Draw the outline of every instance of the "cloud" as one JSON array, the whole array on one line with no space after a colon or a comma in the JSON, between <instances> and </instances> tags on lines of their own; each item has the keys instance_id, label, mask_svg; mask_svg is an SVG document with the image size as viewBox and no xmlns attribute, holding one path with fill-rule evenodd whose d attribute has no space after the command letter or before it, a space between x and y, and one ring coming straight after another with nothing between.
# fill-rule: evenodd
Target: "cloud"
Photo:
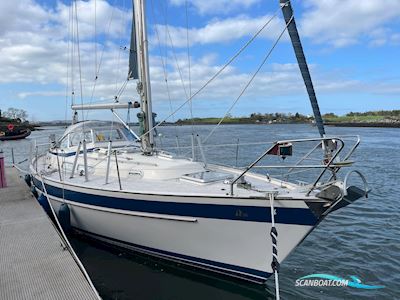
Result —
<instances>
[{"instance_id":1,"label":"cloud","mask_svg":"<svg viewBox=\"0 0 400 300\"><path fill-rule=\"evenodd\" d=\"M21 0L14 3L9 1L1 1L0 6L0 83L17 82L32 82L44 84L49 83L66 83L69 40L68 32L71 7L59 2L54 8L48 8L40 5L32 0ZM118 8L112 6L103 0L97 0L97 32L102 39L106 38L112 41L101 45L99 40L97 46L99 58L104 48L104 58L110 59L110 56L117 57L119 45L115 44L122 32L127 30L129 13ZM94 11L94 0L89 1L77 1L79 16L79 29L81 58L86 70L89 63L93 65L91 69L94 70L94 60L89 58L94 56L95 45L94 40L94 21L89 12ZM90 76L94 79L94 73Z\"/></svg>"},{"instance_id":2,"label":"cloud","mask_svg":"<svg viewBox=\"0 0 400 300\"><path fill-rule=\"evenodd\" d=\"M307 97L303 81L297 64L279 64L275 63L264 68L256 78L244 95L244 101L254 101L258 99L264 99L282 96L303 94L306 99ZM250 79L254 70L247 72L242 71L234 66L230 66L213 82L200 94L196 97L194 101L215 101L222 100L233 101L240 93ZM313 75L317 93L325 94L349 91L355 91L359 89L362 83L358 81L324 71L317 66L310 66ZM223 66L215 63L212 57L193 61L191 70L192 76L192 90L196 91ZM156 67L157 63L157 58L153 58L152 63L152 70L153 92L155 101L167 101L167 96L162 69ZM169 65L170 71L168 76L169 87L172 92L172 101L176 103L182 102L186 99L178 71L173 63L173 59L170 58L171 65ZM178 62L183 70L186 71L185 66L185 58L183 55ZM184 86L188 86L187 73L183 72Z\"/></svg>"},{"instance_id":3,"label":"cloud","mask_svg":"<svg viewBox=\"0 0 400 300\"><path fill-rule=\"evenodd\" d=\"M251 37L263 27L272 17L272 15L266 15L254 18L246 15L240 15L233 17L211 21L203 27L189 29L189 40L191 45L199 45L225 43L243 38L244 37ZM168 31L166 30L165 25L156 25L155 31L157 30L159 34L169 34L171 38L165 36L160 38L160 42L170 44L170 40L172 40L175 47L186 47L187 43L187 29L184 27L180 27L168 26ZM275 17L263 31L260 36L267 39L275 40L284 28L284 21ZM156 42L156 38L155 36L151 39Z\"/></svg>"},{"instance_id":4,"label":"cloud","mask_svg":"<svg viewBox=\"0 0 400 300\"><path fill-rule=\"evenodd\" d=\"M65 94L65 85L71 86L71 70L66 68L69 57L68 27L70 7L60 2L51 7L47 7L32 0L20 0L11 5L9 1L0 1L0 85L5 86L10 83L16 86L15 97L29 102L33 99L62 99ZM75 101L80 103L79 80L81 74L84 101L97 100L112 100L126 78L128 52L120 49L121 44L126 46L127 40L121 40L121 35L129 36L129 18L130 12L110 5L105 1L97 0L97 18L99 38L97 42L98 62L102 56L100 73L94 90L95 67L94 62L94 20L89 12L93 10L94 1L78 1L80 25L80 45L82 72L78 72L76 58L75 63L74 83L76 95ZM246 92L243 101L263 101L272 97L306 95L297 64L273 64L266 66ZM269 19L270 15L253 17L242 15L211 19L206 25L189 29L192 45L207 45L228 43L251 36ZM251 76L257 60L251 55L247 55L239 64L230 66L203 92L196 97L194 102L205 105L228 104L239 94ZM363 91L382 94L386 91L391 94L398 92L398 82L391 82L380 85L350 79L340 72L333 74L319 66L311 66L318 95ZM167 65L169 89L173 107L176 107L186 99L183 84L188 94L189 89L186 47L186 29L170 26L171 35L177 50L178 69L173 53L168 53ZM217 54L206 49L201 56L194 50L191 63L192 92L196 91L214 74L221 68L223 64ZM153 100L157 106L166 106L169 98L160 57L151 54L150 62ZM368 31L370 43L376 46L386 42L400 43L400 34L394 34L382 25ZM359 38L358 32L347 35L340 35L341 43L333 31L320 39L326 42L347 45L349 40ZM273 40L284 27L282 19L276 18L263 34L263 38ZM122 96L122 100L137 100L136 83L131 81ZM315 0L307 0L310 9L308 13L317 7ZM309 36L319 36L320 30L315 29L307 31ZM42 116L53 117L48 110ZM245 69L240 67L246 59ZM161 33L165 29L158 25ZM185 82L181 82L181 74Z\"/></svg>"},{"instance_id":5,"label":"cloud","mask_svg":"<svg viewBox=\"0 0 400 300\"><path fill-rule=\"evenodd\" d=\"M385 44L397 35L386 27L389 23L400 19L400 1L396 0L365 1L355 0L304 0L305 11L301 17L300 21L302 33L319 43L327 43L337 48L348 46L361 42L363 38L366 38L372 46L379 46ZM379 37L376 36L379 31Z\"/></svg>"},{"instance_id":6,"label":"cloud","mask_svg":"<svg viewBox=\"0 0 400 300\"><path fill-rule=\"evenodd\" d=\"M201 14L215 14L222 13L226 14L239 9L247 9L255 4L259 3L261 0L218 0L212 1L200 0L170 0L171 4L177 6L184 6L187 1L189 5L194 7Z\"/></svg>"},{"instance_id":7,"label":"cloud","mask_svg":"<svg viewBox=\"0 0 400 300\"><path fill-rule=\"evenodd\" d=\"M385 95L394 96L396 100L400 94L400 80L396 79L397 80L392 80L388 82L381 82L375 83L368 85L367 89L373 94L376 95Z\"/></svg>"},{"instance_id":8,"label":"cloud","mask_svg":"<svg viewBox=\"0 0 400 300\"><path fill-rule=\"evenodd\" d=\"M44 97L54 97L65 96L65 92L60 90L55 90L57 91L46 91L28 92L20 92L16 95L21 99L23 99L28 98L33 96Z\"/></svg>"},{"instance_id":9,"label":"cloud","mask_svg":"<svg viewBox=\"0 0 400 300\"><path fill-rule=\"evenodd\" d=\"M18 1L0 1L0 36L5 36L8 32L19 31L24 30L29 32L36 31L40 30L40 24L43 20L48 18L49 12L42 7L38 4L33 1L29 0L22 0Z\"/></svg>"},{"instance_id":10,"label":"cloud","mask_svg":"<svg viewBox=\"0 0 400 300\"><path fill-rule=\"evenodd\" d=\"M84 40L88 38L92 40L95 32L99 35L106 35L109 39L110 37L117 38L126 33L127 24L131 21L131 12L125 11L115 6L110 5L106 0L96 0L82 1L76 1L76 6L72 10L78 12L79 35L80 39ZM67 29L69 25L71 6L68 6L62 3L58 3L55 13L51 15L51 20L57 24L58 23L63 28Z\"/></svg>"}]
</instances>

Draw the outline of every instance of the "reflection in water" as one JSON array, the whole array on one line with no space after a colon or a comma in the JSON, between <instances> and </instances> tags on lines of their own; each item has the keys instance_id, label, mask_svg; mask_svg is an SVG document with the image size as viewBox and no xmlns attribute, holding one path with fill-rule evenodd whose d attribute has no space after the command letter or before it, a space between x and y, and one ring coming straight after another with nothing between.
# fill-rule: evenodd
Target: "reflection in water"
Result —
<instances>
[{"instance_id":1,"label":"reflection in water","mask_svg":"<svg viewBox=\"0 0 400 300\"><path fill-rule=\"evenodd\" d=\"M85 266L103 299L233 299L237 300L252 299L273 299L272 293L268 291L264 285L259 285L232 279L222 275L214 275L209 272L193 268L135 252L130 251L96 241L85 236L74 234L70 240L77 254Z\"/></svg>"}]
</instances>

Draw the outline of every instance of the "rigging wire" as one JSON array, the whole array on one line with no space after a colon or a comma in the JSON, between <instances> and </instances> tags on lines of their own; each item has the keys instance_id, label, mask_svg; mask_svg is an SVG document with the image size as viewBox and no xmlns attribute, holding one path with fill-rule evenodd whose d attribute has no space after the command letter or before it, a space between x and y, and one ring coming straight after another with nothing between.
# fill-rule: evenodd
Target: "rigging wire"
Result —
<instances>
[{"instance_id":1,"label":"rigging wire","mask_svg":"<svg viewBox=\"0 0 400 300\"><path fill-rule=\"evenodd\" d=\"M81 105L83 108L83 93L82 74L81 63L80 46L79 33L78 14L77 6L77 2L76 0L74 1L75 5L75 9L76 27L76 35L77 43L78 59L79 71L80 91ZM84 121L84 112L82 109L82 121ZM82 129L84 133L84 124L82 128Z\"/></svg>"},{"instance_id":2,"label":"rigging wire","mask_svg":"<svg viewBox=\"0 0 400 300\"><path fill-rule=\"evenodd\" d=\"M120 46L118 51L117 58L117 70L115 76L115 93L117 93L118 89L118 83L121 73L121 55L124 49L125 49L124 47ZM119 42L121 46L123 44L123 36L122 38L123 33L121 30L119 37ZM119 17L122 19L123 17L123 13L122 10ZM124 9L126 5L124 0L123 3L123 4ZM132 51L132 49L128 49L131 51ZM133 1L132 4L133 6ZM134 23L134 20L133 21Z\"/></svg>"},{"instance_id":3,"label":"rigging wire","mask_svg":"<svg viewBox=\"0 0 400 300\"><path fill-rule=\"evenodd\" d=\"M172 52L176 67L177 68L180 79L185 96L186 100L190 100L191 97L188 94L183 77L183 73L177 58L175 46L173 42L172 38L167 21L167 16L165 11L164 14L164 19L165 23L166 33L167 45L169 40L169 42ZM151 0L153 7L153 0ZM185 104L189 102L187 101L186 101Z\"/></svg>"},{"instance_id":4,"label":"rigging wire","mask_svg":"<svg viewBox=\"0 0 400 300\"><path fill-rule=\"evenodd\" d=\"M256 38L272 21L276 16L278 12L278 9L273 16L250 38L237 52L234 56L229 59L225 65L216 72L210 79L205 82L201 88L194 93L191 97L192 98L199 94L202 91L217 77L244 51ZM147 134L153 131L167 120L186 105L190 99L188 99L183 103L168 116L160 122L141 135L139 138L141 138ZM131 142L130 144L121 148L123 149L134 146ZM286 26L283 32L285 32L287 27ZM293 15L292 17L291 21L293 19ZM280 37L284 34L282 33ZM122 90L124 86L120 89ZM126 85L127 81L124 84ZM102 161L101 159L99 163Z\"/></svg>"},{"instance_id":5,"label":"rigging wire","mask_svg":"<svg viewBox=\"0 0 400 300\"><path fill-rule=\"evenodd\" d=\"M168 66L169 62L168 49L168 42L167 25L169 20L168 19L168 8L169 8L168 4L168 0L165 0L165 9L164 13L165 17L164 20L165 24L164 29L165 27L165 31L164 35L165 39L164 43L165 47L165 66ZM168 76L168 73L167 74Z\"/></svg>"},{"instance_id":6,"label":"rigging wire","mask_svg":"<svg viewBox=\"0 0 400 300\"><path fill-rule=\"evenodd\" d=\"M121 52L123 51L122 48L120 48L117 55L117 70L119 70L119 72L117 71L115 78L115 95L118 91L118 84L120 72L121 58Z\"/></svg>"},{"instance_id":7,"label":"rigging wire","mask_svg":"<svg viewBox=\"0 0 400 300\"><path fill-rule=\"evenodd\" d=\"M225 65L219 70L198 90L187 100L183 103L165 119L154 126L141 136L142 137L147 134L154 130L172 116L183 107L191 100L202 91L217 77L244 51L255 39L267 26L277 16L277 11L251 38L247 41L245 45L240 48L234 56L229 59ZM119 94L125 89L128 80L126 80L120 89ZM286 26L284 32L279 36L281 37L286 30L287 26ZM79 40L79 36L77 31L78 42ZM78 48L78 54L79 52L79 46ZM279 40L275 43L276 45ZM76 11L76 5L75 8Z\"/></svg>"},{"instance_id":8,"label":"rigging wire","mask_svg":"<svg viewBox=\"0 0 400 300\"><path fill-rule=\"evenodd\" d=\"M182 86L183 89L185 94L185 98L189 100L190 98L187 92L187 91L183 77L182 69L181 68L177 58L176 51L168 26L167 27L167 32L169 40L175 62L178 72Z\"/></svg>"},{"instance_id":9,"label":"rigging wire","mask_svg":"<svg viewBox=\"0 0 400 300\"><path fill-rule=\"evenodd\" d=\"M173 111L172 100L171 95L168 78L167 61L167 55L166 53L165 62L164 60L162 52L161 41L159 31L157 26L155 26L155 31L157 39L160 54L160 58L163 69L164 80L166 85L167 96L169 101L169 107L171 114ZM151 1L151 9L154 21L154 23L158 23L156 21L156 16L153 4L153 1ZM175 130L175 134L177 138L178 136L178 130L176 126L174 126ZM172 120L175 124L175 119L173 115Z\"/></svg>"},{"instance_id":10,"label":"rigging wire","mask_svg":"<svg viewBox=\"0 0 400 300\"><path fill-rule=\"evenodd\" d=\"M186 34L187 50L188 70L188 76L189 94L189 98L191 99L192 93L191 74L191 64L190 49L189 30L188 6L188 1L186 0L185 1L185 6L186 26ZM191 121L192 134L194 134L194 128L193 109L193 105L192 100L190 100L189 103L189 109L190 113Z\"/></svg>"},{"instance_id":11,"label":"rigging wire","mask_svg":"<svg viewBox=\"0 0 400 300\"><path fill-rule=\"evenodd\" d=\"M74 2L73 2L70 8L71 14L71 53L70 51L71 59L71 105L74 105L75 101L75 47L76 49L75 41L75 37L74 18Z\"/></svg>"},{"instance_id":12,"label":"rigging wire","mask_svg":"<svg viewBox=\"0 0 400 300\"><path fill-rule=\"evenodd\" d=\"M118 91L115 97L114 98L116 102L118 101L122 94L124 92L129 81L129 79L126 79L123 83L119 90Z\"/></svg>"},{"instance_id":13,"label":"rigging wire","mask_svg":"<svg viewBox=\"0 0 400 300\"><path fill-rule=\"evenodd\" d=\"M97 2L98 1L94 0L94 44L95 60L94 64L95 70L94 71L95 77L95 81L97 78Z\"/></svg>"},{"instance_id":14,"label":"rigging wire","mask_svg":"<svg viewBox=\"0 0 400 300\"><path fill-rule=\"evenodd\" d=\"M282 31L273 45L266 55L257 69L250 79L244 87L238 96L234 101L225 114L202 142L203 144L207 141L226 118L246 91L267 61L275 48L286 31L289 25L292 21L294 16L292 14L292 16L288 23Z\"/></svg>"},{"instance_id":15,"label":"rigging wire","mask_svg":"<svg viewBox=\"0 0 400 300\"><path fill-rule=\"evenodd\" d=\"M69 7L68 26L68 36L67 51L68 55L67 60L66 81L66 85L65 106L65 124L67 123L68 109L69 88L70 83L69 80L70 65L71 63L70 59L71 59L70 55L71 43L71 25L72 11L71 7L73 6Z\"/></svg>"},{"instance_id":16,"label":"rigging wire","mask_svg":"<svg viewBox=\"0 0 400 300\"><path fill-rule=\"evenodd\" d=\"M263 25L241 48L209 79L195 92L193 93L191 97L184 102L169 115L157 124L155 125L141 136L139 137L141 138L154 130L169 119L170 117L174 115L186 105L190 101L199 94L216 78L235 60L261 33L272 21L277 15L280 8L279 8L269 20L265 23Z\"/></svg>"},{"instance_id":17,"label":"rigging wire","mask_svg":"<svg viewBox=\"0 0 400 300\"><path fill-rule=\"evenodd\" d=\"M106 44L103 44L102 53L101 51L100 59L97 66L97 61L98 59L96 57L96 63L95 67L96 71L95 73L95 77L91 93L91 96L89 101L89 105L92 104L94 96L95 91L97 86L97 83L100 71L102 64L105 51L106 47ZM110 19L108 23L107 30L104 35L108 35L110 31L111 25L114 17L114 13L116 9L116 0L114 0L112 7L112 9ZM86 113L86 117L88 120L89 111L87 111ZM97 30L96 28L96 32L97 34Z\"/></svg>"}]
</instances>

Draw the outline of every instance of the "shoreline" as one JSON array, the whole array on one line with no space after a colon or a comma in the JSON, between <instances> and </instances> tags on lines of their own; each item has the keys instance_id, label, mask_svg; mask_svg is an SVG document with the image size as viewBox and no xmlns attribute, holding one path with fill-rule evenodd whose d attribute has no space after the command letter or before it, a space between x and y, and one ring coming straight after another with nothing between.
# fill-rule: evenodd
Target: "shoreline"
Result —
<instances>
[{"instance_id":1,"label":"shoreline","mask_svg":"<svg viewBox=\"0 0 400 300\"><path fill-rule=\"evenodd\" d=\"M327 122L323 124L326 126L339 127L355 127L388 128L400 128L400 122L392 122L394 123L386 122L375 122L377 123L371 122ZM316 126L312 123L302 122L295 123L289 122L271 123L255 122L231 122L227 123L223 123L220 125L266 125L270 126L277 125L307 125ZM69 124L35 124L31 130L43 130L42 126L43 127L51 126L52 127L65 127L71 125ZM161 125L162 127L167 126L191 126L192 124L172 123L169 123ZM210 122L202 122L193 124L194 126L212 125L216 125L218 123ZM131 124L131 126L138 126L138 124Z\"/></svg>"},{"instance_id":2,"label":"shoreline","mask_svg":"<svg viewBox=\"0 0 400 300\"><path fill-rule=\"evenodd\" d=\"M371 122L328 122L323 125L337 127L367 127L386 128L400 128L400 122L375 122L377 123Z\"/></svg>"},{"instance_id":3,"label":"shoreline","mask_svg":"<svg viewBox=\"0 0 400 300\"><path fill-rule=\"evenodd\" d=\"M372 127L379 128L400 128L400 122L327 122L323 124L326 126L339 127L369 127L374 128ZM248 122L231 122L229 123L223 123L220 125L269 125L267 126L274 125L308 125L315 126L315 123L301 122L288 122L264 123L260 122L258 123L252 122L254 123ZM194 126L203 125L215 125L218 123L208 122L203 122L201 123L195 123ZM174 124L162 125L160 126L188 126L192 124Z\"/></svg>"}]
</instances>

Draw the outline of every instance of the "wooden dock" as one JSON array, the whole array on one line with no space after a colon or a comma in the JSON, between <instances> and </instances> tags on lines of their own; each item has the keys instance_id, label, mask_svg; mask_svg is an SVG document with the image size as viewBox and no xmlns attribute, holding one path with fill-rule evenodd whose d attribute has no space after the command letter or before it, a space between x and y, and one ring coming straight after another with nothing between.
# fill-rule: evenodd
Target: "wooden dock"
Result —
<instances>
[{"instance_id":1,"label":"wooden dock","mask_svg":"<svg viewBox=\"0 0 400 300\"><path fill-rule=\"evenodd\" d=\"M53 224L36 200L31 194L28 187L19 174L17 170L12 168L6 168L7 187L0 189L0 299L98 299L95 292L90 286L69 251L65 250L63 242Z\"/></svg>"}]
</instances>

